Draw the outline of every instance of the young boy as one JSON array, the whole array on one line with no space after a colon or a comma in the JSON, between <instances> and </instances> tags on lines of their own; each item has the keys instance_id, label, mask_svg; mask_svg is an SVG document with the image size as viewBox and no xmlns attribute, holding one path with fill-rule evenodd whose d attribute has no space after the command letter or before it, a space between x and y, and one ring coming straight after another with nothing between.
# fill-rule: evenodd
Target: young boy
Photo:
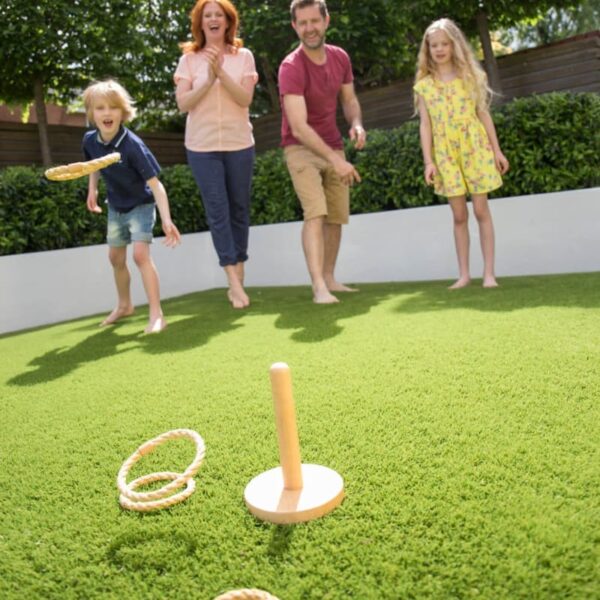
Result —
<instances>
[{"instance_id":1,"label":"young boy","mask_svg":"<svg viewBox=\"0 0 600 600\"><path fill-rule=\"evenodd\" d=\"M150 255L149 245L153 240L152 232L156 217L155 202L159 209L166 246L175 247L180 241L180 233L171 220L168 200L165 189L157 177L160 168L155 158L142 140L122 125L136 115L133 101L125 89L115 81L107 80L91 84L82 94L88 119L97 128L84 134L82 148L87 161L115 152L122 154L120 161L103 169L102 174L107 190L108 216L107 241L109 248L109 258L113 268L118 297L118 305L100 325L111 325L121 318L132 314L134 310L130 294L130 275L127 265L127 244L133 242L133 258L140 272L149 303L149 321L145 333L158 333L166 327L161 308L158 273ZM87 208L92 212L101 214L102 210L97 201L99 172L89 175Z\"/></svg>"}]
</instances>

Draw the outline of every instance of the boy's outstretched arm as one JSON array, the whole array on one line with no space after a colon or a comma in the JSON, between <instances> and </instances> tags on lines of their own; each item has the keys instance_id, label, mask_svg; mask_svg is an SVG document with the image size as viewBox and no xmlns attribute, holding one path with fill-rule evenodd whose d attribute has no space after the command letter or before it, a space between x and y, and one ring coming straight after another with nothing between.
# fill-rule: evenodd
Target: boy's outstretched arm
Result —
<instances>
[{"instance_id":1,"label":"boy's outstretched arm","mask_svg":"<svg viewBox=\"0 0 600 600\"><path fill-rule=\"evenodd\" d=\"M87 205L87 209L92 212L97 213L101 213L102 209L97 203L99 174L98 172L94 172L89 175L88 186Z\"/></svg>"},{"instance_id":2,"label":"boy's outstretched arm","mask_svg":"<svg viewBox=\"0 0 600 600\"><path fill-rule=\"evenodd\" d=\"M181 242L180 234L177 228L171 219L168 199L165 188L157 177L153 177L147 181L156 202L160 215L162 228L166 237L163 243L170 247L174 247Z\"/></svg>"}]
</instances>

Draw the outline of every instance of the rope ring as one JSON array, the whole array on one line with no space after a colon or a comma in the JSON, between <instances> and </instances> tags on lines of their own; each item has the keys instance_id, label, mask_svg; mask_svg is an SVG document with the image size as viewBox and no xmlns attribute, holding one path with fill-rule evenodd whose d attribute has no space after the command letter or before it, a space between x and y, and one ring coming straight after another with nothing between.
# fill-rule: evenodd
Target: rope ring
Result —
<instances>
[{"instance_id":1,"label":"rope ring","mask_svg":"<svg viewBox=\"0 0 600 600\"><path fill-rule=\"evenodd\" d=\"M265 591L258 589L241 589L227 592L218 596L213 600L278 600L278 598Z\"/></svg>"},{"instance_id":2,"label":"rope ring","mask_svg":"<svg viewBox=\"0 0 600 600\"><path fill-rule=\"evenodd\" d=\"M196 485L194 479L190 478L186 483L186 487L181 491L164 499L139 502L132 501L123 494L120 495L119 500L121 506L126 509L146 512L168 507L183 501L189 497L195 490ZM131 490L143 485L162 480L175 480L182 474L175 472L162 472L158 473L152 473L138 478L132 481L128 485L129 489Z\"/></svg>"},{"instance_id":3,"label":"rope ring","mask_svg":"<svg viewBox=\"0 0 600 600\"><path fill-rule=\"evenodd\" d=\"M205 454L205 445L203 439L197 432L187 429L179 429L169 431L142 444L122 465L117 477L117 486L119 490L121 506L133 510L146 511L173 505L186 499L195 490L195 483L193 479L201 464ZM153 473L138 478L127 484L126 479L131 469L142 457L151 452L158 446L169 440L186 437L192 440L196 446L196 454L192 462L183 473L167 472ZM139 486L153 482L171 479L171 482L157 490L149 492L139 492L133 491ZM167 498L171 493L186 484L186 489Z\"/></svg>"}]
</instances>

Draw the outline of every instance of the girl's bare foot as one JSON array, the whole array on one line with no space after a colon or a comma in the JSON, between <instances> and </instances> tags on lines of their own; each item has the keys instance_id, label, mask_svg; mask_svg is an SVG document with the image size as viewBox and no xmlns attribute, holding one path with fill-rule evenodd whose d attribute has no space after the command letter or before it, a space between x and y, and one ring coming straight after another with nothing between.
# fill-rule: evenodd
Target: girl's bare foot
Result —
<instances>
[{"instance_id":1,"label":"girl's bare foot","mask_svg":"<svg viewBox=\"0 0 600 600\"><path fill-rule=\"evenodd\" d=\"M242 289L234 289L230 288L227 293L227 296L233 308L238 309L242 309L247 307L250 303L249 297L247 295Z\"/></svg>"},{"instance_id":2,"label":"girl's bare foot","mask_svg":"<svg viewBox=\"0 0 600 600\"><path fill-rule=\"evenodd\" d=\"M143 332L147 334L152 334L161 332L167 327L167 323L162 316L161 316L153 320L150 320L148 325Z\"/></svg>"},{"instance_id":3,"label":"girl's bare foot","mask_svg":"<svg viewBox=\"0 0 600 600\"><path fill-rule=\"evenodd\" d=\"M495 277L491 276L493 277L484 277L483 282L483 287L486 288L492 288L499 287L499 285L496 280Z\"/></svg>"},{"instance_id":4,"label":"girl's bare foot","mask_svg":"<svg viewBox=\"0 0 600 600\"><path fill-rule=\"evenodd\" d=\"M460 289L465 287L469 285L471 281L470 278L459 278L459 279L447 289L451 290Z\"/></svg>"},{"instance_id":5,"label":"girl's bare foot","mask_svg":"<svg viewBox=\"0 0 600 600\"><path fill-rule=\"evenodd\" d=\"M110 325L114 323L120 319L132 315L134 312L134 306L130 305L126 307L117 307L101 322L100 326L105 326Z\"/></svg>"}]
</instances>

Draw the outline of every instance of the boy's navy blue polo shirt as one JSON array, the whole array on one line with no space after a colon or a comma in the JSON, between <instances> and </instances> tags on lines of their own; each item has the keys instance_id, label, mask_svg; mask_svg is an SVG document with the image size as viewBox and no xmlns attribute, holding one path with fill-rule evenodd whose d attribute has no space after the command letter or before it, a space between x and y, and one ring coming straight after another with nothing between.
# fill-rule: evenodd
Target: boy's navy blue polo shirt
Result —
<instances>
[{"instance_id":1,"label":"boy's navy blue polo shirt","mask_svg":"<svg viewBox=\"0 0 600 600\"><path fill-rule=\"evenodd\" d=\"M149 204L154 203L154 197L146 181L158 175L160 171L160 166L153 155L141 139L122 125L118 132L110 142L105 143L101 138L98 130L93 130L85 133L83 140L82 147L86 160L96 159L117 151L122 155L120 161L100 170L101 175L106 183L108 202L111 208L120 212L127 212L141 204Z\"/></svg>"}]
</instances>

